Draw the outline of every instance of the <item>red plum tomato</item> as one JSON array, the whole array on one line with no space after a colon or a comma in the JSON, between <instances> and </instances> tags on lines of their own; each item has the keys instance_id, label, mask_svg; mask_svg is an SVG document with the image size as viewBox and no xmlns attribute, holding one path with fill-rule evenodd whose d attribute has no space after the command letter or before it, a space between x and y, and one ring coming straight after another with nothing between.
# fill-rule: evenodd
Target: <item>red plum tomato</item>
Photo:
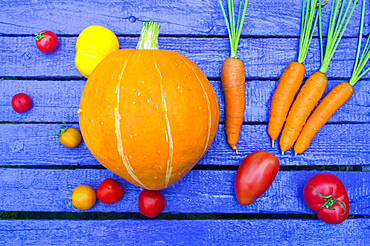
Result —
<instances>
[{"instance_id":1,"label":"red plum tomato","mask_svg":"<svg viewBox=\"0 0 370 246\"><path fill-rule=\"evenodd\" d=\"M14 110L15 111L19 113L23 113L27 111L31 108L32 104L32 100L31 99L28 95L23 93L19 93L19 94L14 95L12 99L12 106Z\"/></svg>"},{"instance_id":2,"label":"red plum tomato","mask_svg":"<svg viewBox=\"0 0 370 246\"><path fill-rule=\"evenodd\" d=\"M306 204L309 208L316 212L317 215L320 220L328 224L339 224L343 222L348 217L349 213L349 199L345 187L342 182L339 178L332 174L326 173L321 173L312 177L306 184L303 191L303 197Z\"/></svg>"},{"instance_id":3,"label":"red plum tomato","mask_svg":"<svg viewBox=\"0 0 370 246\"><path fill-rule=\"evenodd\" d=\"M155 217L162 212L165 206L165 200L163 196L160 192L156 191L149 190L145 190L140 193L138 201L138 205L140 213L148 217L153 218Z\"/></svg>"},{"instance_id":4,"label":"red plum tomato","mask_svg":"<svg viewBox=\"0 0 370 246\"><path fill-rule=\"evenodd\" d=\"M93 207L96 201L96 195L95 191L91 186L85 185L79 185L73 190L71 200L72 198L72 203L74 207L80 210L87 210Z\"/></svg>"},{"instance_id":5,"label":"red plum tomato","mask_svg":"<svg viewBox=\"0 0 370 246\"><path fill-rule=\"evenodd\" d=\"M36 35L36 45L39 50L44 53L49 53L55 50L58 44L58 39L55 33L54 33L50 31L43 31L38 34L34 34Z\"/></svg>"},{"instance_id":6,"label":"red plum tomato","mask_svg":"<svg viewBox=\"0 0 370 246\"><path fill-rule=\"evenodd\" d=\"M112 204L118 202L122 197L124 193L123 189L115 180L111 178L107 178L100 184L96 192L98 198L102 203L107 204Z\"/></svg>"},{"instance_id":7,"label":"red plum tomato","mask_svg":"<svg viewBox=\"0 0 370 246\"><path fill-rule=\"evenodd\" d=\"M280 164L278 158L274 155L264 151L258 150L244 158L240 165L236 175L234 186L236 197L238 201L241 205L249 205L266 192L273 182L279 170Z\"/></svg>"}]
</instances>

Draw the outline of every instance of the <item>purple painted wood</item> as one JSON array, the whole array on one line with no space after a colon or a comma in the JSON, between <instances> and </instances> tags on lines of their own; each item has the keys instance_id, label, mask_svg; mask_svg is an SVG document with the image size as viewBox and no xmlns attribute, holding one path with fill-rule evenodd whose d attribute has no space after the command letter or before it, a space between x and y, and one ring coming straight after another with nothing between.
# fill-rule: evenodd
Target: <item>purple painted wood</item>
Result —
<instances>
[{"instance_id":1,"label":"purple painted wood","mask_svg":"<svg viewBox=\"0 0 370 246\"><path fill-rule=\"evenodd\" d=\"M173 35L227 35L226 25L218 1L211 0L195 1L188 0L182 1L157 1L153 3L142 0L135 1L125 0L115 0L107 2L103 0L68 1L68 5L55 0L45 2L39 1L17 1L4 1L0 2L2 13L0 17L0 34L32 34L45 29L54 31L58 34L78 35L84 28L90 25L101 25L110 29L115 33L121 35L136 35L140 32L142 23L149 20L156 21L162 24L162 34ZM267 1L249 1L242 35L267 36L299 36L301 20L301 1L291 0L271 0ZM360 20L361 4L358 4L344 36L357 37ZM323 14L323 33L327 33L331 2L322 8ZM369 27L365 26L364 34L369 33ZM367 12L366 19L370 19ZM227 1L223 0L225 7Z\"/></svg>"},{"instance_id":2,"label":"purple painted wood","mask_svg":"<svg viewBox=\"0 0 370 246\"><path fill-rule=\"evenodd\" d=\"M161 191L166 200L166 206L162 213L257 213L280 214L314 214L305 204L302 196L305 183L312 177L321 172L315 171L280 171L273 183L266 193L249 206L243 206L238 203L234 194L234 183L236 171L230 171L192 170L185 177L173 186ZM0 169L0 210L9 211L56 212L76 212L72 206L67 206L69 200L65 198L70 195L69 190L81 184L87 184L96 189L105 178L115 178L125 190L124 197L117 203L109 205L97 201L95 206L87 212L139 212L137 202L138 197L142 189L131 184L107 170L85 169L71 170L21 169ZM370 172L350 172L330 172L341 179L346 188L350 201L350 215L370 215L370 192L368 188L370 183Z\"/></svg>"},{"instance_id":3,"label":"purple painted wood","mask_svg":"<svg viewBox=\"0 0 370 246\"><path fill-rule=\"evenodd\" d=\"M141 190L103 169L62 169L70 165L99 165L83 143L75 149L68 149L61 145L55 135L58 130L58 121L78 122L77 109L85 81L74 66L75 44L77 36L88 25L103 25L119 35L120 48L135 48L143 21L152 20L162 23L159 48L177 51L195 62L211 80L220 102L221 123L224 121L224 99L219 79L222 62L231 54L225 24L218 0L150 1L104 0L58 1L15 1L0 1L1 14L0 19L0 77L13 77L17 80L0 80L0 165L14 167L0 169L0 211L76 212L70 207L66 207L68 190L83 183L96 187L106 177L115 177L127 192L121 202L111 205L104 205L98 201L90 212L137 212L137 197ZM266 129L269 112L269 104L278 79L289 62L297 59L301 12L301 0L250 1L237 55L246 64L246 110L237 155L227 146L222 123L207 154L200 160L199 165L238 165L246 155L258 149L266 150L278 156L282 166L370 165L369 116L370 96L369 81L364 80L355 85L355 94L345 106L329 121L334 124L324 126L305 153L296 157L290 150L283 157L276 147L272 148ZM142 245L180 244L191 245L308 245L336 244L347 245L365 245L370 235L370 219L347 219L339 226L329 226L318 220L285 219L281 220L126 220L89 220L85 221L67 220L0 220L0 245L69 245L94 244L115 245L119 244ZM176 185L162 191L167 201L165 213L207 213L314 214L304 204L301 196L304 183L318 171L280 171L274 183L264 195L250 206L240 206L234 197L233 184L236 171L216 170L192 171ZM348 79L351 74L355 56L360 15L359 3L347 29L339 46L328 71L328 78ZM351 200L351 215L369 215L369 172L334 172L344 182ZM59 46L53 53L43 54L36 49L33 34L45 29L56 32L59 36ZM21 91L30 94L35 106L28 112L22 115L14 113L10 106L11 96ZM305 63L307 70L306 77L320 66L318 38L314 38ZM323 30L326 35L331 1L323 9ZM38 165L50 166L57 169L37 169ZM340 81L331 80L326 91ZM370 26L365 24L364 35L369 34ZM370 14L366 12L365 23L369 22ZM364 79L370 79L369 73Z\"/></svg>"},{"instance_id":4,"label":"purple painted wood","mask_svg":"<svg viewBox=\"0 0 370 246\"><path fill-rule=\"evenodd\" d=\"M302 154L295 156L292 149L281 155L277 145L273 149L271 146L271 140L267 133L267 125L242 125L241 134L238 144L238 155L227 145L224 130L224 125L220 125L215 138L208 151L198 164L215 165L239 165L243 158L254 151L259 149L267 151L277 156L280 160L282 166L343 165L368 165L370 161L369 148L370 150L370 135L365 133L369 132L369 124L334 124L324 126L319 132L312 142L310 147ZM84 143L74 149L69 149L61 145L55 136L58 132L59 128L57 124L0 124L0 153L1 165L22 166L48 165L52 166L75 165L100 165L90 153ZM73 127L78 128L78 125L69 125Z\"/></svg>"},{"instance_id":5,"label":"purple painted wood","mask_svg":"<svg viewBox=\"0 0 370 246\"><path fill-rule=\"evenodd\" d=\"M318 220L303 220L299 219L283 220L271 220L266 220L88 220L76 221L56 220L52 221L38 220L0 220L0 244L5 245L126 245L218 245L224 246L237 245L295 245L299 246L314 245L367 245L370 234L370 219L349 219L339 225L334 226L325 224Z\"/></svg>"},{"instance_id":6,"label":"purple painted wood","mask_svg":"<svg viewBox=\"0 0 370 246\"><path fill-rule=\"evenodd\" d=\"M1 94L0 101L0 122L59 122L62 120L68 122L78 122L78 116L77 112L85 82L84 80L59 81L47 80L0 80L0 90ZM244 115L244 122L268 122L271 99L277 85L277 81L266 80L268 81L251 80L246 82L246 109ZM370 122L370 82L363 80L356 84L355 88L355 92L351 99L336 112L329 122L334 123L342 122L365 123ZM12 108L10 102L12 97L16 94L21 92L26 93L31 96L33 102L33 106L32 110L24 114L16 113ZM211 83L216 93L219 102L220 112L220 122L225 122L224 94L220 81L210 80ZM326 95L339 81L333 80L328 82L325 94Z\"/></svg>"},{"instance_id":7,"label":"purple painted wood","mask_svg":"<svg viewBox=\"0 0 370 246\"><path fill-rule=\"evenodd\" d=\"M49 78L70 78L78 77L83 78L76 68L74 62L76 37L60 37L58 47L52 53L44 54L37 50L33 37L16 37L0 36L0 42L4 50L0 54L0 68L0 77L26 77ZM278 79L283 71L290 62L297 60L299 38L242 38L239 45L238 58L242 60L246 67L246 79ZM194 62L200 67L207 77L214 78L219 78L223 61L230 56L230 51L228 38L203 38L181 37L159 37L159 47L163 49L172 50L184 55ZM357 38L346 38L341 41L329 67L327 74L328 78L349 78L352 72L357 48ZM320 56L319 39L314 39L304 64L307 70L306 77L320 68ZM119 37L120 48L135 48L139 37ZM363 78L370 78L369 73Z\"/></svg>"}]
</instances>

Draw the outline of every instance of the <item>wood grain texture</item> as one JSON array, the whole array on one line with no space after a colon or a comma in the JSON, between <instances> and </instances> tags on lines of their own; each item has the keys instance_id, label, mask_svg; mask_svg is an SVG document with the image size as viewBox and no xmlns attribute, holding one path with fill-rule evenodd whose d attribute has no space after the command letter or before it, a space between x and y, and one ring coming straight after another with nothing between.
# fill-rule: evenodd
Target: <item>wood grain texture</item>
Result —
<instances>
[{"instance_id":1,"label":"wood grain texture","mask_svg":"<svg viewBox=\"0 0 370 246\"><path fill-rule=\"evenodd\" d=\"M34 37L0 36L0 61L0 77L21 77L44 78L83 78L76 68L74 62L76 37L60 37L58 47L52 53L44 54L36 49ZM238 57L245 63L247 79L278 79L288 64L297 59L299 38L240 38ZM229 38L204 38L182 37L163 37L159 36L159 49L173 50L187 57L200 67L208 78L219 78L223 61L230 56ZM327 74L328 78L350 78L354 63L357 46L357 39L353 38L342 39L329 66ZM305 62L306 70L306 77L320 68L320 56L319 39L314 39L312 43ZM120 48L136 48L139 37L119 37ZM370 74L368 74L362 78L370 78Z\"/></svg>"},{"instance_id":2,"label":"wood grain texture","mask_svg":"<svg viewBox=\"0 0 370 246\"><path fill-rule=\"evenodd\" d=\"M56 137L59 121L77 122L77 111L85 80L74 65L76 36L89 25L103 25L119 35L120 48L135 48L143 22L150 20L159 22L162 26L159 39L160 48L177 51L195 62L211 80L220 102L221 123L224 121L224 101L220 80L221 63L231 54L225 22L217 0L186 0L182 1L164 0L138 1L120 0L82 0L76 1L38 0L22 1L0 1L0 78L9 77L16 80L0 80L0 181L0 211L49 212L77 212L70 206L66 206L70 190L83 183L97 188L101 181L109 177L117 179L126 191L123 199L116 204L106 205L99 202L88 212L138 212L137 199L141 189L132 185L105 169L62 169L88 165L101 167L83 143L75 149L69 149L61 145ZM297 59L301 18L301 0L271 0L267 1L250 1L237 55L246 65L246 110L239 143L237 156L227 145L224 130L224 124L220 124L216 137L206 155L199 161L198 165L238 165L245 156L258 149L269 151L279 158L282 166L304 166L370 165L370 116L369 111L370 101L369 74L355 86L355 96L329 121L336 124L325 125L304 154L295 157L292 150L281 156L278 147L272 148L267 132L267 124L269 104L278 79L288 63ZM318 220L279 219L185 220L0 220L0 245L164 245L168 244L203 245L367 245L370 237L370 218L355 218L336 226L329 226ZM302 193L304 184L319 171L281 171L268 191L251 206L240 206L235 197L233 187L236 171L216 170L192 170L178 183L162 192L166 199L165 213L200 213L283 214L314 215L303 202ZM355 57L361 4L358 4L342 40L328 70L328 78L350 78ZM331 172L342 180L349 194L351 215L370 215L370 172ZM53 30L59 37L59 47L49 55L36 50L34 34L43 30ZM16 114L10 107L11 96L20 92L26 92L33 98L34 107L25 114ZM307 77L320 67L319 40L314 37L305 64ZM323 31L326 36L331 0L323 9ZM331 80L326 91L340 81ZM370 33L370 26L365 24L364 35ZM367 11L364 22L369 23L370 15ZM39 169L40 165L52 168ZM78 123L70 126L78 128Z\"/></svg>"},{"instance_id":3,"label":"wood grain texture","mask_svg":"<svg viewBox=\"0 0 370 246\"><path fill-rule=\"evenodd\" d=\"M166 206L162 213L257 213L280 214L315 214L305 204L302 196L305 183L319 171L280 171L269 190L249 206L242 206L237 202L234 191L234 183L236 171L222 171L192 170L181 180L173 186L161 191L166 200ZM91 185L95 190L105 178L115 178L124 189L125 193L123 198L119 202L109 205L104 204L99 201L88 212L139 212L137 202L138 197L142 189L127 182L107 170L86 169L72 170L19 169L0 169L0 210L7 211L52 212L77 212L71 205L67 205L70 201L64 197L70 196L69 190L81 184ZM369 187L370 179L370 172L348 172L330 172L341 179L346 188L350 201L350 215L370 215L370 191Z\"/></svg>"},{"instance_id":4,"label":"wood grain texture","mask_svg":"<svg viewBox=\"0 0 370 246\"><path fill-rule=\"evenodd\" d=\"M59 81L47 80L0 80L0 122L58 122L62 121L69 122L78 122L78 116L77 112L85 82L84 80ZM265 81L254 80L250 81L246 81L246 107L244 115L244 122L268 122L271 99L278 82L269 80ZM365 123L370 122L370 83L364 80L357 83L355 87L355 92L351 99L336 112L329 122L334 123L348 122L355 123ZM16 94L21 92L28 94L33 99L33 106L31 110L23 114L16 113L11 106L11 98ZM219 102L220 114L220 122L225 122L224 94L220 81L210 80ZM324 96L340 81L329 81Z\"/></svg>"},{"instance_id":5,"label":"wood grain texture","mask_svg":"<svg viewBox=\"0 0 370 246\"><path fill-rule=\"evenodd\" d=\"M366 245L370 236L370 219L349 219L339 225L327 225L317 220L305 220L293 219L291 220L168 220L90 220L85 221L47 220L0 220L0 244L5 245L157 245L226 245L303 245Z\"/></svg>"},{"instance_id":6,"label":"wood grain texture","mask_svg":"<svg viewBox=\"0 0 370 246\"><path fill-rule=\"evenodd\" d=\"M325 125L319 132L312 142L310 147L302 154L294 156L293 148L281 156L278 146L271 148L271 140L267 133L267 125L242 125L241 134L238 144L238 155L227 145L224 129L224 125L220 125L215 138L208 151L198 164L215 165L239 165L245 156L259 149L267 151L277 156L280 160L281 166L301 166L322 165L326 166L335 165L369 165L370 161L369 148L370 150L370 131L369 124L335 124L331 125ZM60 125L54 124L0 124L0 165L5 166L27 166L44 165L49 166L78 165L100 165L91 154L84 143L80 144L77 148L69 149L61 145L56 137ZM78 125L72 125L68 125L79 129Z\"/></svg>"},{"instance_id":7,"label":"wood grain texture","mask_svg":"<svg viewBox=\"0 0 370 246\"><path fill-rule=\"evenodd\" d=\"M174 35L227 35L227 30L220 6L218 1L211 0L197 1L192 0L178 1L143 1L115 0L107 2L103 0L88 0L61 2L56 0L48 1L27 1L13 0L11 1L0 1L0 7L2 14L0 18L0 34L32 34L45 29L53 31L59 34L77 35L86 27L92 25L101 25L111 29L116 35L125 34L136 35L140 32L143 21L156 21L162 24L161 34ZM249 1L242 35L269 36L299 36L300 32L302 2L294 0L270 0L268 1ZM359 3L346 30L345 36L357 36L360 19L360 5ZM327 34L328 21L330 13L331 2L322 8L323 24L323 33ZM364 34L369 33L369 27L365 26ZM366 19L370 19L367 12ZM223 5L226 6L226 0Z\"/></svg>"}]
</instances>

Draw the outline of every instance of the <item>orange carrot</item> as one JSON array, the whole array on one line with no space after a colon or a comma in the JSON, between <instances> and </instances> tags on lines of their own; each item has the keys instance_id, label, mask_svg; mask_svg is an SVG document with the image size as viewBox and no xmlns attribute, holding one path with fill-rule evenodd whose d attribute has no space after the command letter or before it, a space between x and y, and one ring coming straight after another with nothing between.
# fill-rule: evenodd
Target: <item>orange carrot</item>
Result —
<instances>
[{"instance_id":1,"label":"orange carrot","mask_svg":"<svg viewBox=\"0 0 370 246\"><path fill-rule=\"evenodd\" d=\"M227 0L228 13L229 19L227 16L221 0L219 0L220 5L224 16L228 31L231 51L230 58L227 58L224 62L221 71L221 80L225 96L226 128L227 141L231 148L237 152L236 144L237 144L239 137L244 115L245 103L245 70L244 63L236 57L238 44L245 16L248 0L240 0L239 5L238 18L236 23L235 19L234 6L233 0ZM243 2L244 2L243 12L242 10Z\"/></svg>"},{"instance_id":2,"label":"orange carrot","mask_svg":"<svg viewBox=\"0 0 370 246\"><path fill-rule=\"evenodd\" d=\"M370 68L361 73L370 58L370 36L368 39L360 59L359 58L363 30L364 20L365 1L363 0L361 21L359 38L357 52L353 72L349 83L343 82L334 87L325 97L322 101L317 107L305 124L301 133L300 134L294 147L295 153L303 153L309 146L312 140L317 133L320 129L329 119L354 93L353 88L356 82L368 72Z\"/></svg>"},{"instance_id":3,"label":"orange carrot","mask_svg":"<svg viewBox=\"0 0 370 246\"><path fill-rule=\"evenodd\" d=\"M303 0L301 23L301 29L299 49L298 60L297 62L291 62L280 77L279 82L274 94L271 102L270 115L268 127L268 133L272 140L272 145L274 148L274 142L279 135L282 129L294 98L302 83L306 70L303 64L307 54L318 19L318 16L321 15L321 0L318 4L316 0L308 0L307 3ZM315 10L318 6L319 8L315 18Z\"/></svg>"},{"instance_id":4,"label":"orange carrot","mask_svg":"<svg viewBox=\"0 0 370 246\"><path fill-rule=\"evenodd\" d=\"M240 133L241 126L243 122L244 113L245 105L245 70L244 63L240 60L236 58L227 58L224 62L221 71L221 76L222 86L224 91L225 97L226 119L226 127L225 131L227 136L227 141L233 150L237 150L236 145L238 141Z\"/></svg>"},{"instance_id":5,"label":"orange carrot","mask_svg":"<svg viewBox=\"0 0 370 246\"><path fill-rule=\"evenodd\" d=\"M295 153L303 153L309 146L312 140L316 134L320 129L339 108L351 97L353 93L353 89L352 85L346 82L342 82L336 86L328 93L317 107L305 124L301 133L300 134L294 147Z\"/></svg>"},{"instance_id":6,"label":"orange carrot","mask_svg":"<svg viewBox=\"0 0 370 246\"><path fill-rule=\"evenodd\" d=\"M295 100L289 113L283 130L281 135L280 142L280 148L283 155L286 150L291 148L298 137L308 117L322 96L325 90L327 83L327 77L324 73L317 71L310 76L298 94L296 100Z\"/></svg>"},{"instance_id":7,"label":"orange carrot","mask_svg":"<svg viewBox=\"0 0 370 246\"><path fill-rule=\"evenodd\" d=\"M274 142L279 135L282 128L286 119L287 114L295 96L301 85L305 74L305 68L303 64L298 62L291 62L285 70L280 78L279 82L274 94L271 102L270 117L268 127L268 133L272 140L272 145L274 148Z\"/></svg>"},{"instance_id":8,"label":"orange carrot","mask_svg":"<svg viewBox=\"0 0 370 246\"><path fill-rule=\"evenodd\" d=\"M322 40L321 15L319 17L320 23L319 28L320 32L321 64L320 70L311 74L297 96L290 110L283 130L280 139L280 147L282 154L293 146L313 109L321 98L326 88L327 82L327 78L326 73L331 60L340 41L352 15L356 6L357 1L345 3L344 1L338 0L333 0L329 24L327 43L324 56ZM319 11L321 14L321 4L319 4ZM352 8L350 12L349 11L352 2ZM348 12L349 12L348 18L346 19Z\"/></svg>"}]
</instances>

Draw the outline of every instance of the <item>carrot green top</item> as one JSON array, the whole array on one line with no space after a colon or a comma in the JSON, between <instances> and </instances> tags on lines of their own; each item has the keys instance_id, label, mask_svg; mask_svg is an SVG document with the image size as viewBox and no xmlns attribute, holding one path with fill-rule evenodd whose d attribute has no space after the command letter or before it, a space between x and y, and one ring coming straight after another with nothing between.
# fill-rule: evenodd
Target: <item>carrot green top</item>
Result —
<instances>
[{"instance_id":1,"label":"carrot green top","mask_svg":"<svg viewBox=\"0 0 370 246\"><path fill-rule=\"evenodd\" d=\"M367 68L362 74L361 72L370 58L370 47L369 43L370 35L368 38L365 46L362 53L360 60L359 61L359 57L361 46L363 30L365 6L365 0L363 0L362 12L361 19L360 32L359 36L357 52L354 66L353 71L351 78L349 82L352 86L366 74L370 69L370 68Z\"/></svg>"},{"instance_id":2,"label":"carrot green top","mask_svg":"<svg viewBox=\"0 0 370 246\"><path fill-rule=\"evenodd\" d=\"M306 6L306 2L307 1L303 0L301 23L301 27L300 42L299 48L298 61L299 63L303 63L305 59L313 36L313 34L317 24L318 16L321 15L321 4L322 6L321 0L319 0L319 4L317 0L308 0ZM316 18L315 15L315 10L318 6L320 8L319 9L316 14ZM325 3L322 4L326 4L326 1ZM313 25L311 24L314 23Z\"/></svg>"},{"instance_id":3,"label":"carrot green top","mask_svg":"<svg viewBox=\"0 0 370 246\"><path fill-rule=\"evenodd\" d=\"M354 2L351 0L346 4L346 0L333 0L329 24L328 34L325 52L325 55L323 55L322 33L321 26L321 15L319 21L321 52L321 63L320 72L326 73L331 60L339 43L348 24L358 0L354 0ZM352 2L353 2L352 7L350 13L349 10ZM348 17L346 21L347 14ZM321 6L318 7L321 8Z\"/></svg>"},{"instance_id":4,"label":"carrot green top","mask_svg":"<svg viewBox=\"0 0 370 246\"><path fill-rule=\"evenodd\" d=\"M231 58L237 58L236 54L239 40L244 21L248 0L240 0L238 14L237 24L235 26L235 18L234 5L233 0L227 0L227 2L229 18L227 16L224 8L222 4L221 0L219 0L220 5L226 22L229 37L231 50ZM239 15L241 15L242 5L244 1L244 4L242 16ZM241 16L241 21L240 19Z\"/></svg>"}]
</instances>

